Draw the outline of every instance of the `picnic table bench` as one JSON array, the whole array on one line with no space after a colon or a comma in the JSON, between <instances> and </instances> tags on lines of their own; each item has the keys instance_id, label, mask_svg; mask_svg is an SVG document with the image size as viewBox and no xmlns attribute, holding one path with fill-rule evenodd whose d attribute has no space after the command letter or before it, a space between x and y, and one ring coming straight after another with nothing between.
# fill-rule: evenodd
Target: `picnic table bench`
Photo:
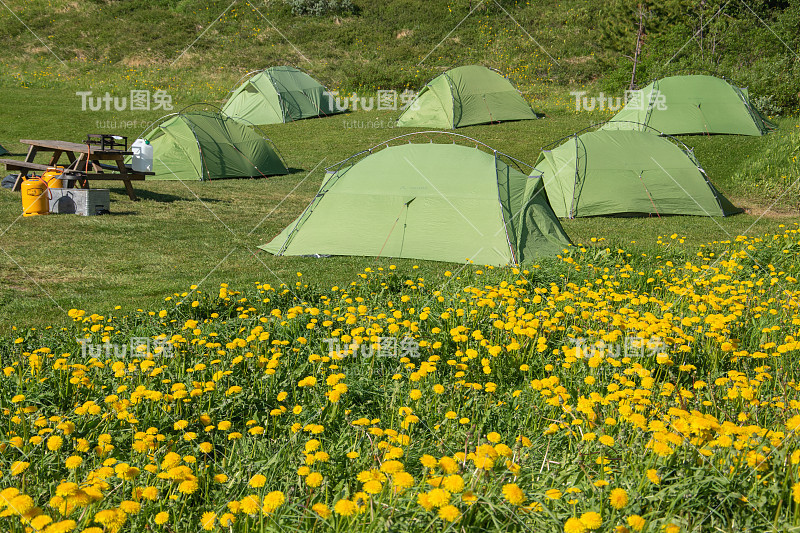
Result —
<instances>
[{"instance_id":1,"label":"picnic table bench","mask_svg":"<svg viewBox=\"0 0 800 533\"><path fill-rule=\"evenodd\" d=\"M24 140L20 143L30 145L25 160L0 159L0 163L5 164L8 170L19 171L13 190L19 191L23 180L30 171L45 171L51 167L56 167L63 154L67 157L68 165L64 167L63 180L75 180L82 188L89 188L89 182L95 180L122 180L130 200L137 200L131 181L144 181L147 175L154 175L154 172L135 172L125 165L125 157L133 154L129 151L102 149L96 149L90 145L56 140ZM37 153L53 153L48 164L34 163ZM102 164L101 161L106 161L112 164Z\"/></svg>"}]
</instances>

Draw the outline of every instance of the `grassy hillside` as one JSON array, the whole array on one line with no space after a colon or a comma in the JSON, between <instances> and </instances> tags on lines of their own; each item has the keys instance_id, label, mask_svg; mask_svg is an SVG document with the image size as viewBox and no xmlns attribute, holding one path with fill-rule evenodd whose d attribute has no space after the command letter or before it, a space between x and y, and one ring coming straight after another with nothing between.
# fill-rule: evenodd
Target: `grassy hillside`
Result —
<instances>
[{"instance_id":1,"label":"grassy hillside","mask_svg":"<svg viewBox=\"0 0 800 533\"><path fill-rule=\"evenodd\" d=\"M586 32L588 21L583 1L545 1L534 6L524 2L484 3L475 9L477 2L436 0L432 1L358 2L358 14L340 17L296 17L283 2L236 2L226 11L230 3L203 0L134 2L9 1L19 20L7 10L0 12L0 37L4 39L3 78L6 83L22 83L32 87L56 87L63 83L83 83L92 88L109 90L133 84L154 85L209 99L223 96L243 73L274 64L293 64L310 71L331 87L348 90L417 87L443 69L464 63L479 62L501 69L527 90L532 91L551 81L580 82L592 78L595 67L593 38ZM43 39L40 43L20 21ZM526 32L542 45L543 50L533 42Z\"/></svg>"},{"instance_id":2,"label":"grassy hillside","mask_svg":"<svg viewBox=\"0 0 800 533\"><path fill-rule=\"evenodd\" d=\"M343 15L296 16L284 1L156 0L131 1L10 0L0 12L0 37L4 45L0 55L0 83L55 88L78 85L88 90L122 90L155 86L180 93L185 98L208 100L222 98L243 73L274 64L294 64L311 72L333 89L371 91L381 88L416 88L442 70L465 63L480 63L502 70L526 93L541 100L552 88L600 82L604 88L619 94L629 83L636 24L618 0L590 3L583 0L400 0L381 2L354 0L355 12ZM771 110L796 108L800 84L797 80L800 8L796 1L752 1L752 10L716 0L696 4L687 0L670 0L668 17L653 11L643 43L638 79L641 83L658 76L687 70L718 73L748 86Z\"/></svg>"}]
</instances>

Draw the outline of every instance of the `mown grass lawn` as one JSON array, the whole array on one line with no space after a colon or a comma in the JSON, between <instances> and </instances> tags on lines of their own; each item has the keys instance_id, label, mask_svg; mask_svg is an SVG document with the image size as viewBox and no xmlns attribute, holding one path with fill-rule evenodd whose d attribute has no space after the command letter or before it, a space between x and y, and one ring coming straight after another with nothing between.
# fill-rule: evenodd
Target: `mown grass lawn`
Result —
<instances>
[{"instance_id":1,"label":"mown grass lawn","mask_svg":"<svg viewBox=\"0 0 800 533\"><path fill-rule=\"evenodd\" d=\"M324 259L276 258L255 249L269 240L299 214L318 189L324 168L364 149L411 130L390 127L397 113L372 111L266 127L265 132L276 144L292 170L291 175L257 180L230 180L211 182L148 182L137 186L140 202L130 202L120 187L112 189L112 215L88 218L61 216L19 218L20 194L0 189L0 246L5 252L0 255L0 323L6 331L10 326L59 323L65 319L65 310L84 307L104 314L118 305L125 309L153 306L166 296L194 284L212 288L223 282L247 284L257 281L294 284L297 272L304 272L304 281L324 286L350 281L355 274L376 263L374 258L333 257ZM733 200L741 202L755 213L722 220L679 217L644 219L597 219L566 221L564 226L575 242L591 244L591 238L605 238L605 244L646 253L655 251L652 244L659 235L681 234L695 248L710 241L725 240L747 231L751 236L777 225L776 215L789 216L783 202L760 218L772 200L755 197L748 186L729 180L738 164L756 155L768 138L686 137L682 140L696 149L712 180ZM1 88L0 96L16 104L0 125L0 139L9 150L19 153L25 148L14 140L26 138L53 138L81 142L89 132L107 131L101 127L116 120L117 128L110 131L134 138L161 113L80 112L80 100L69 87L62 90ZM606 118L601 114L577 114L560 105L544 101L539 109L547 114L542 120L465 128L457 131L533 165L541 147ZM439 281L442 264L416 261L425 276ZM796 119L782 119L782 132L793 129ZM123 119L136 122L136 128L120 128Z\"/></svg>"}]
</instances>

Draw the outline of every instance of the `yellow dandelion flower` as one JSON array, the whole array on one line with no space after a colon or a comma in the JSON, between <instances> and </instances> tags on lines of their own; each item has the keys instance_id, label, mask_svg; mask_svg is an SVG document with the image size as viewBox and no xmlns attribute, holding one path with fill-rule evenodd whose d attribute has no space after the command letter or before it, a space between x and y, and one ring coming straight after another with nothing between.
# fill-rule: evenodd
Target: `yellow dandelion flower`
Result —
<instances>
[{"instance_id":1,"label":"yellow dandelion flower","mask_svg":"<svg viewBox=\"0 0 800 533\"><path fill-rule=\"evenodd\" d=\"M396 473L392 477L392 483L394 487L403 489L408 488L414 485L415 481L413 477L410 473L404 471Z\"/></svg>"},{"instance_id":2,"label":"yellow dandelion flower","mask_svg":"<svg viewBox=\"0 0 800 533\"><path fill-rule=\"evenodd\" d=\"M264 497L264 503L262 511L265 515L273 513L276 510L285 502L285 497L282 491L272 491Z\"/></svg>"},{"instance_id":3,"label":"yellow dandelion flower","mask_svg":"<svg viewBox=\"0 0 800 533\"><path fill-rule=\"evenodd\" d=\"M120 503L120 509L127 514L130 515L138 514L141 508L140 503L133 501L124 501Z\"/></svg>"},{"instance_id":4,"label":"yellow dandelion flower","mask_svg":"<svg viewBox=\"0 0 800 533\"><path fill-rule=\"evenodd\" d=\"M450 492L444 489L439 488L435 488L428 492L429 500L433 506L438 507L442 507L446 505L450 502L451 496Z\"/></svg>"},{"instance_id":5,"label":"yellow dandelion flower","mask_svg":"<svg viewBox=\"0 0 800 533\"><path fill-rule=\"evenodd\" d=\"M563 494L560 490L556 489L549 489L545 492L545 496L549 499L557 500L561 498Z\"/></svg>"},{"instance_id":6,"label":"yellow dandelion flower","mask_svg":"<svg viewBox=\"0 0 800 533\"><path fill-rule=\"evenodd\" d=\"M197 491L199 486L197 481L192 479L186 480L181 482L178 487L178 491L186 495L190 495Z\"/></svg>"},{"instance_id":7,"label":"yellow dandelion flower","mask_svg":"<svg viewBox=\"0 0 800 533\"><path fill-rule=\"evenodd\" d=\"M312 510L325 520L330 517L332 513L328 506L323 503L317 503L312 506Z\"/></svg>"},{"instance_id":8,"label":"yellow dandelion flower","mask_svg":"<svg viewBox=\"0 0 800 533\"><path fill-rule=\"evenodd\" d=\"M383 487L380 481L374 480L370 480L365 482L363 486L363 490L369 494L377 494L381 492Z\"/></svg>"},{"instance_id":9,"label":"yellow dandelion flower","mask_svg":"<svg viewBox=\"0 0 800 533\"><path fill-rule=\"evenodd\" d=\"M217 517L217 513L210 511L208 511L203 513L201 520L201 525L203 530L210 531L215 528L215 524Z\"/></svg>"},{"instance_id":10,"label":"yellow dandelion flower","mask_svg":"<svg viewBox=\"0 0 800 533\"><path fill-rule=\"evenodd\" d=\"M441 487L448 491L452 493L461 493L464 489L465 484L463 478L459 475L449 475L442 479Z\"/></svg>"},{"instance_id":11,"label":"yellow dandelion flower","mask_svg":"<svg viewBox=\"0 0 800 533\"><path fill-rule=\"evenodd\" d=\"M340 499L334 506L334 512L339 515L347 517L351 516L356 513L358 509L357 505L353 502L349 500L345 499Z\"/></svg>"},{"instance_id":12,"label":"yellow dandelion flower","mask_svg":"<svg viewBox=\"0 0 800 533\"><path fill-rule=\"evenodd\" d=\"M624 489L620 488L615 488L611 490L609 497L609 501L611 505L614 509L620 510L627 506L628 502L628 497L627 493Z\"/></svg>"},{"instance_id":13,"label":"yellow dandelion flower","mask_svg":"<svg viewBox=\"0 0 800 533\"><path fill-rule=\"evenodd\" d=\"M459 471L459 466L457 461L451 457L447 456L443 456L439 461L439 465L442 470L447 474L454 474Z\"/></svg>"},{"instance_id":14,"label":"yellow dandelion flower","mask_svg":"<svg viewBox=\"0 0 800 533\"><path fill-rule=\"evenodd\" d=\"M305 479L305 483L310 487L315 488L320 486L323 480L322 474L318 472L313 472L308 475Z\"/></svg>"},{"instance_id":15,"label":"yellow dandelion flower","mask_svg":"<svg viewBox=\"0 0 800 533\"><path fill-rule=\"evenodd\" d=\"M434 505L430 498L429 494L424 492L418 493L417 500L418 504L428 511L432 510L434 507Z\"/></svg>"},{"instance_id":16,"label":"yellow dandelion flower","mask_svg":"<svg viewBox=\"0 0 800 533\"><path fill-rule=\"evenodd\" d=\"M463 493L461 498L466 504L470 505L474 504L478 499L477 495L471 491L465 491L467 492Z\"/></svg>"},{"instance_id":17,"label":"yellow dandelion flower","mask_svg":"<svg viewBox=\"0 0 800 533\"><path fill-rule=\"evenodd\" d=\"M564 533L586 533L587 529L583 522L579 518L573 517L567 520L564 525Z\"/></svg>"},{"instance_id":18,"label":"yellow dandelion flower","mask_svg":"<svg viewBox=\"0 0 800 533\"><path fill-rule=\"evenodd\" d=\"M386 461L381 465L380 470L388 474L393 474L404 470L404 465L400 461L394 460Z\"/></svg>"},{"instance_id":19,"label":"yellow dandelion flower","mask_svg":"<svg viewBox=\"0 0 800 533\"><path fill-rule=\"evenodd\" d=\"M259 497L255 495L250 495L240 500L241 508L242 512L249 515L253 515L257 513L261 507Z\"/></svg>"},{"instance_id":20,"label":"yellow dandelion flower","mask_svg":"<svg viewBox=\"0 0 800 533\"><path fill-rule=\"evenodd\" d=\"M249 481L249 485L254 488L259 488L263 487L266 483L267 479L264 475L258 474L253 475Z\"/></svg>"},{"instance_id":21,"label":"yellow dandelion flower","mask_svg":"<svg viewBox=\"0 0 800 533\"><path fill-rule=\"evenodd\" d=\"M502 489L502 492L506 500L513 505L521 505L526 500L525 495L521 488L515 483L511 483L509 484L505 484Z\"/></svg>"},{"instance_id":22,"label":"yellow dandelion flower","mask_svg":"<svg viewBox=\"0 0 800 533\"><path fill-rule=\"evenodd\" d=\"M639 515L632 515L627 518L627 522L630 527L635 531L642 531L646 523L645 519Z\"/></svg>"},{"instance_id":23,"label":"yellow dandelion flower","mask_svg":"<svg viewBox=\"0 0 800 533\"><path fill-rule=\"evenodd\" d=\"M157 487L153 486L148 486L143 489L141 493L142 497L148 500L155 501L158 499L158 494L159 492Z\"/></svg>"},{"instance_id":24,"label":"yellow dandelion flower","mask_svg":"<svg viewBox=\"0 0 800 533\"><path fill-rule=\"evenodd\" d=\"M65 467L70 470L73 470L81 466L83 462L82 458L78 456L69 456L65 461Z\"/></svg>"},{"instance_id":25,"label":"yellow dandelion flower","mask_svg":"<svg viewBox=\"0 0 800 533\"><path fill-rule=\"evenodd\" d=\"M602 524L602 518L600 514L594 511L590 511L582 514L580 520L584 525L587 529L592 530L599 529Z\"/></svg>"},{"instance_id":26,"label":"yellow dandelion flower","mask_svg":"<svg viewBox=\"0 0 800 533\"><path fill-rule=\"evenodd\" d=\"M451 505L447 505L440 508L438 512L438 516L443 520L448 522L452 522L456 520L460 517L460 512L457 507Z\"/></svg>"},{"instance_id":27,"label":"yellow dandelion flower","mask_svg":"<svg viewBox=\"0 0 800 533\"><path fill-rule=\"evenodd\" d=\"M427 468L433 469L438 465L438 461L431 455L425 454L420 459L420 463Z\"/></svg>"}]
</instances>

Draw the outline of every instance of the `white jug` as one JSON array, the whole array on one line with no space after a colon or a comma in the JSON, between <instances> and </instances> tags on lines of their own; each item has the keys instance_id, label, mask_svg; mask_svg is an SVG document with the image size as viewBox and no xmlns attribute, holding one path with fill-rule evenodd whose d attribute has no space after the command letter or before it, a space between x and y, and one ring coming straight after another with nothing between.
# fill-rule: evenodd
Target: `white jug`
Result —
<instances>
[{"instance_id":1,"label":"white jug","mask_svg":"<svg viewBox=\"0 0 800 533\"><path fill-rule=\"evenodd\" d=\"M152 146L149 142L149 140L140 139L136 139L131 146L132 154L132 170L135 172L152 172L153 166L154 151Z\"/></svg>"}]
</instances>

